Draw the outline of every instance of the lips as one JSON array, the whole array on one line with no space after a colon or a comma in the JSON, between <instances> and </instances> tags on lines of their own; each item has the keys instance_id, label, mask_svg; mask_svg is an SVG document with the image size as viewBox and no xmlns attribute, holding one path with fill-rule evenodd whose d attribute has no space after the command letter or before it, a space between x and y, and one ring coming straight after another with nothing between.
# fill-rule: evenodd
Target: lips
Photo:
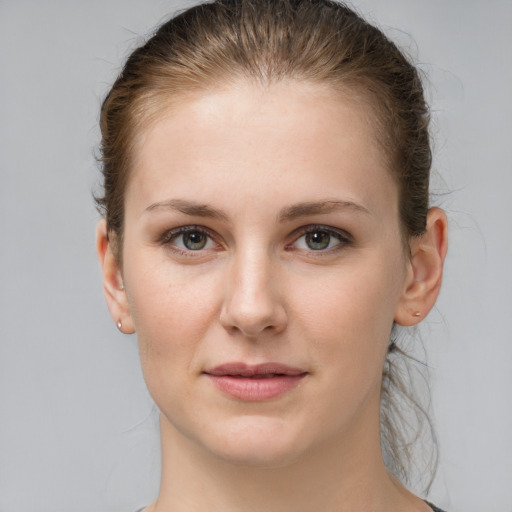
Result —
<instances>
[{"instance_id":1,"label":"lips","mask_svg":"<svg viewBox=\"0 0 512 512\"><path fill-rule=\"evenodd\" d=\"M266 377L274 375L279 375L294 376L307 373L303 370L278 363L265 363L257 365L248 365L244 363L227 363L208 370L205 373L216 376L261 377Z\"/></svg>"},{"instance_id":2,"label":"lips","mask_svg":"<svg viewBox=\"0 0 512 512\"><path fill-rule=\"evenodd\" d=\"M242 401L263 401L273 399L281 396L295 388L308 373L302 369L292 367L279 363L265 363L257 365L248 365L244 363L237 362L219 365L204 372L215 387L225 394Z\"/></svg>"}]
</instances>

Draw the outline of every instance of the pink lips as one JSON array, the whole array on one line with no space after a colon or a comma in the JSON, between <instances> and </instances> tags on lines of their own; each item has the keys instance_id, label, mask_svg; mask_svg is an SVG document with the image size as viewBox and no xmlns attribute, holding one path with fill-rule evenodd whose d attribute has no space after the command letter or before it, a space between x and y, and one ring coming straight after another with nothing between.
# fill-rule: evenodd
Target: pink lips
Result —
<instances>
[{"instance_id":1,"label":"pink lips","mask_svg":"<svg viewBox=\"0 0 512 512\"><path fill-rule=\"evenodd\" d=\"M308 373L303 370L278 363L267 363L256 365L250 365L237 362L224 364L208 370L204 372L218 389L226 394L238 399L246 401L258 401L269 400L277 397L296 387Z\"/></svg>"}]
</instances>

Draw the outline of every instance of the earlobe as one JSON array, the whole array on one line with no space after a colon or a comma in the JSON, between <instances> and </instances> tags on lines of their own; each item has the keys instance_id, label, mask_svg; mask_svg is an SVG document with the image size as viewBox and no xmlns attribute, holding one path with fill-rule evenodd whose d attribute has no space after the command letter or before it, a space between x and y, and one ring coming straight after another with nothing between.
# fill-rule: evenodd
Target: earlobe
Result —
<instances>
[{"instance_id":1,"label":"earlobe","mask_svg":"<svg viewBox=\"0 0 512 512\"><path fill-rule=\"evenodd\" d=\"M96 234L96 249L102 272L103 288L108 308L115 323L122 332L129 333L135 332L126 293L123 282L121 269L114 254L107 230L106 222L102 219L98 224Z\"/></svg>"},{"instance_id":2,"label":"earlobe","mask_svg":"<svg viewBox=\"0 0 512 512\"><path fill-rule=\"evenodd\" d=\"M413 239L410 244L411 252L403 293L395 314L395 322L401 325L408 326L417 324L428 314L434 305L441 288L444 261L446 256L448 243L447 236L447 219L444 211L438 208L431 208L427 214L427 223L425 233L418 237Z\"/></svg>"}]
</instances>

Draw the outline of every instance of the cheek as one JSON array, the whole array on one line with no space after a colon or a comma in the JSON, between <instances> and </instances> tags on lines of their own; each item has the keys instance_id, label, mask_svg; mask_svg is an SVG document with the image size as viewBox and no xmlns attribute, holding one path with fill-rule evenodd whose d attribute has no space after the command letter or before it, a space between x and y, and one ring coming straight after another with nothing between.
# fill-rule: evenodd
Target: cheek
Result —
<instances>
[{"instance_id":1,"label":"cheek","mask_svg":"<svg viewBox=\"0 0 512 512\"><path fill-rule=\"evenodd\" d=\"M172 411L174 419L191 414L190 407L194 403L193 388L187 384L195 378L199 366L197 362L201 355L202 343L217 314L217 303L212 276L192 276L163 261L156 264L146 265L144 272L142 262L134 266L133 280L129 278L129 270L125 282L139 345L140 361L146 385L158 408L166 414Z\"/></svg>"},{"instance_id":2,"label":"cheek","mask_svg":"<svg viewBox=\"0 0 512 512\"><path fill-rule=\"evenodd\" d=\"M138 337L143 368L146 374L171 366L186 371L191 365L194 352L217 314L219 284L215 282L215 276L208 273L198 274L193 267L189 269L173 265L165 258L155 261L151 254L146 257L142 256L136 259L125 261L125 282L131 311Z\"/></svg>"},{"instance_id":3,"label":"cheek","mask_svg":"<svg viewBox=\"0 0 512 512\"><path fill-rule=\"evenodd\" d=\"M400 296L403 274L402 266L392 263L401 259L380 256L375 258L359 259L356 265L348 265L338 268L323 279L308 286L304 283L308 293L296 289L292 295L300 329L306 333L319 357L319 364L335 362L332 366L336 372L341 373L348 379L355 381L364 375L374 374L380 377L393 323L394 313Z\"/></svg>"}]
</instances>

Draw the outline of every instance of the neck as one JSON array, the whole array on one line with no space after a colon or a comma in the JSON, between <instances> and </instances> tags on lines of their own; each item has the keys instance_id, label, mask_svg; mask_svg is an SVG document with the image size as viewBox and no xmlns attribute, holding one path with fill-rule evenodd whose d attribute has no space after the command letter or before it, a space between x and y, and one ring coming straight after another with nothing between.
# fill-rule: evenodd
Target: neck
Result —
<instances>
[{"instance_id":1,"label":"neck","mask_svg":"<svg viewBox=\"0 0 512 512\"><path fill-rule=\"evenodd\" d=\"M355 510L367 512L381 512L388 509L398 512L426 511L430 510L426 505L403 488L388 474L382 460L379 439L379 425L365 420L354 431L355 435L344 434L343 440L333 438L317 446L288 463L275 467L250 466L223 460L182 435L163 417L161 423L162 445L162 482L158 499L147 512L261 512L308 512L320 510L324 512L351 512Z\"/></svg>"}]
</instances>

